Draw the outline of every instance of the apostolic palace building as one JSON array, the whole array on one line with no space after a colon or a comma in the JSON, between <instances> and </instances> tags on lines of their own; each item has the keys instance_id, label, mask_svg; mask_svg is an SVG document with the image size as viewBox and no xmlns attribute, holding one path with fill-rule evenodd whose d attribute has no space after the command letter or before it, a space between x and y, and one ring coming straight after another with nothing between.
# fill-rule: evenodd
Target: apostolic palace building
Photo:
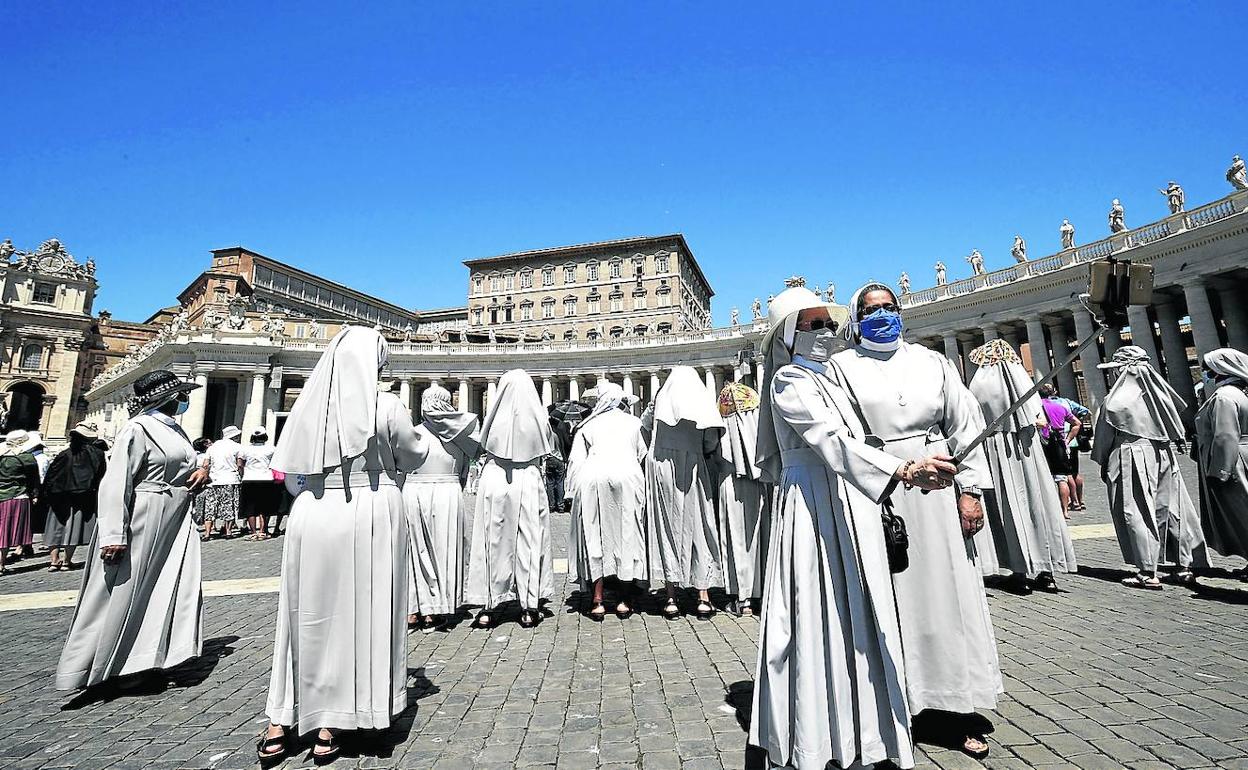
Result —
<instances>
[{"instance_id":1,"label":"apostolic palace building","mask_svg":"<svg viewBox=\"0 0 1248 770\"><path fill-rule=\"evenodd\" d=\"M521 366L530 373L547 403L573 397L607 379L649 402L672 365L691 364L716 388L730 378L756 382L761 364L758 345L766 329L765 301L737 297L746 311L736 324L712 328L712 288L684 236L672 234L545 249L467 260L464 297L448 298L451 307L425 311L401 307L241 247L213 250L210 262L171 303L142 321L120 321L92 309L97 286L94 262L81 263L53 238L28 253L0 243L0 336L4 357L0 374L7 426L40 429L55 447L78 420L88 419L109 439L127 419L125 401L137 376L164 367L201 384L181 422L189 436L217 436L224 425L265 426L275 436L321 352L344 323L380 327L392 343L386 376L407 404L417 410L422 389L440 382L469 410L483 411L504 371ZM1248 351L1248 190L1237 188L1226 197L1125 230L1040 257L948 282L930 288L900 291L908 340L942 351L970 378L969 350L997 336L1019 348L1034 372L1047 372L1095 327L1077 298L1086 288L1088 262L1110 256L1154 265L1157 288L1152 306L1132 308L1129 330L1106 335L1057 378L1060 390L1095 408L1108 390L1104 374L1094 366L1123 344L1139 344L1192 407L1197 355L1225 344Z\"/></svg>"}]
</instances>

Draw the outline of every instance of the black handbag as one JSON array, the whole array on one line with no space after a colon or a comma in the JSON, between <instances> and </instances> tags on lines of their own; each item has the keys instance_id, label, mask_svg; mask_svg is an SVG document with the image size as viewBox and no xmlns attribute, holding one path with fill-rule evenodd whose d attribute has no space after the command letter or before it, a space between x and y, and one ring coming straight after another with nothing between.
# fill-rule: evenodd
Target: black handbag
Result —
<instances>
[{"instance_id":1,"label":"black handbag","mask_svg":"<svg viewBox=\"0 0 1248 770\"><path fill-rule=\"evenodd\" d=\"M894 513L891 493L881 504L881 518L885 548L890 570L894 574L902 572L909 566L909 558L908 554L909 540L908 532L903 518ZM867 434L863 442L874 448L883 450L886 442L872 433L866 417L861 408L855 393L846 376L838 369L838 380L843 384L850 404Z\"/></svg>"}]
</instances>

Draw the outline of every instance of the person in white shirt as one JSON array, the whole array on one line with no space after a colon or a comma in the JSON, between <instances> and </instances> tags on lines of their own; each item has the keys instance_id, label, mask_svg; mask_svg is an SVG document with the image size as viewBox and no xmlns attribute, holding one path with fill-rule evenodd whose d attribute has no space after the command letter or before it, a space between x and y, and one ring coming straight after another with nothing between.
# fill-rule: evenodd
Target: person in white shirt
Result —
<instances>
[{"instance_id":1,"label":"person in white shirt","mask_svg":"<svg viewBox=\"0 0 1248 770\"><path fill-rule=\"evenodd\" d=\"M267 517L276 513L280 500L281 487L274 479L270 464L276 448L268 442L268 436L265 428L257 428L251 433L249 445L243 451L243 467L239 503L241 516L247 520L251 532L244 540L262 540L268 538L266 525Z\"/></svg>"},{"instance_id":2,"label":"person in white shirt","mask_svg":"<svg viewBox=\"0 0 1248 770\"><path fill-rule=\"evenodd\" d=\"M222 438L211 445L206 452L209 485L204 491L205 531L211 533L214 521L222 521L223 537L233 537L235 522L239 515L239 494L242 470L246 458L243 448L236 440L242 431L235 426L227 426L222 431Z\"/></svg>"}]
</instances>

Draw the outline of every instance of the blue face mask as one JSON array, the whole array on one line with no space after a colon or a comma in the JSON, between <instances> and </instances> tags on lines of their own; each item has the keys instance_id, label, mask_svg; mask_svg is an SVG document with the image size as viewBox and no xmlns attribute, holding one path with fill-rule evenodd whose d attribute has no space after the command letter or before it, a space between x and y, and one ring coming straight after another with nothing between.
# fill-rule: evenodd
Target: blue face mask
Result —
<instances>
[{"instance_id":1,"label":"blue face mask","mask_svg":"<svg viewBox=\"0 0 1248 770\"><path fill-rule=\"evenodd\" d=\"M177 404L175 411L175 415L181 415L187 411L189 407L189 401L184 400L180 400Z\"/></svg>"},{"instance_id":2,"label":"blue face mask","mask_svg":"<svg viewBox=\"0 0 1248 770\"><path fill-rule=\"evenodd\" d=\"M859 330L863 339L876 343L885 344L894 342L900 338L903 326L900 314L894 311L879 309L864 318L859 323Z\"/></svg>"}]
</instances>

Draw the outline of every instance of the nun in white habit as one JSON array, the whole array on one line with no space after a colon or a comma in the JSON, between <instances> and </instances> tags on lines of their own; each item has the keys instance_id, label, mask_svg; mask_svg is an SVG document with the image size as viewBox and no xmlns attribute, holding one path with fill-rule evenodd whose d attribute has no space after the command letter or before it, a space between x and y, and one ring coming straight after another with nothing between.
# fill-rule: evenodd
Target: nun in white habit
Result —
<instances>
[{"instance_id":1,"label":"nun in white habit","mask_svg":"<svg viewBox=\"0 0 1248 770\"><path fill-rule=\"evenodd\" d=\"M190 490L207 479L196 471L194 448L173 417L186 410L188 392L200 386L182 381L170 371L156 370L136 380L130 418L116 436L105 475L98 490L98 523L68 634L56 671L55 686L61 690L77 689L155 669L168 669L201 653L202 601L200 542L189 514Z\"/></svg>"},{"instance_id":2,"label":"nun in white habit","mask_svg":"<svg viewBox=\"0 0 1248 770\"><path fill-rule=\"evenodd\" d=\"M1229 348L1223 348L1206 353L1203 360L1207 397L1196 416L1197 451L1202 489L1202 525L1210 547L1224 555L1248 558L1248 390L1248 354ZM1240 578L1248 578L1248 568L1239 571Z\"/></svg>"},{"instance_id":3,"label":"nun in white habit","mask_svg":"<svg viewBox=\"0 0 1248 770\"><path fill-rule=\"evenodd\" d=\"M378 392L378 374L387 361L388 345L376 330L351 326L337 334L309 377L286 423L270 467L303 482L291 508L283 553L274 656L266 711L271 723L256 748L262 762L274 761L290 750L290 735L318 730L312 756L319 762L330 760L339 753L338 730L384 729L407 707L405 622L408 610L409 540L401 485L404 474L422 465L431 446L414 428L408 410L394 393Z\"/></svg>"},{"instance_id":4,"label":"nun in white habit","mask_svg":"<svg viewBox=\"0 0 1248 770\"><path fill-rule=\"evenodd\" d=\"M537 625L541 600L549 599L554 589L548 502L542 471L542 459L558 451L546 411L528 373L518 368L503 374L481 431L481 444L485 454L477 488L466 601L483 607L473 624L480 628L494 624L496 607L505 602L518 599L521 608L520 625L527 628Z\"/></svg>"},{"instance_id":5,"label":"nun in white habit","mask_svg":"<svg viewBox=\"0 0 1248 770\"><path fill-rule=\"evenodd\" d=\"M865 443L866 433L842 390L825 375L830 353L844 344L837 339L835 321L845 323L845 308L826 305L808 288L789 288L773 299L769 307L770 330L762 345L766 355L756 457L763 479L777 484L777 502L764 584L752 715L748 742L766 750L771 764L801 770L823 770L829 763L856 768L888 760L903 768L914 767L901 633L881 524L881 503L901 480L935 490L952 482L954 466L930 458L920 463L905 462Z\"/></svg>"},{"instance_id":6,"label":"nun in white habit","mask_svg":"<svg viewBox=\"0 0 1248 770\"><path fill-rule=\"evenodd\" d=\"M721 456L717 503L718 543L723 564L725 592L733 598L731 607L738 612L752 612L754 601L761 598L771 504L772 486L761 481L761 472L755 463L760 401L757 391L741 383L729 383L719 392L718 409L725 423L725 437L720 441Z\"/></svg>"},{"instance_id":7,"label":"nun in white habit","mask_svg":"<svg viewBox=\"0 0 1248 770\"><path fill-rule=\"evenodd\" d=\"M1097 414L1091 457L1101 468L1101 475L1108 488L1111 515L1124 560L1137 568L1138 574L1122 580L1128 587L1162 590L1156 571L1160 562L1178 563L1179 570L1175 577L1181 582L1192 579L1191 567L1208 565L1198 514L1180 472L1175 446L1184 446L1185 431L1180 415L1186 404L1150 364L1146 351L1136 346L1124 346L1114 353L1111 361L1098 366L1117 371L1117 378Z\"/></svg>"},{"instance_id":8,"label":"nun in white habit","mask_svg":"<svg viewBox=\"0 0 1248 770\"><path fill-rule=\"evenodd\" d=\"M590 617L599 621L607 614L603 602L604 578L614 578L626 587L646 579L645 502L645 479L642 465L646 452L640 419L624 410L636 401L617 384L605 383L598 388L598 396L593 412L576 428L569 460L565 494L572 498L569 555L571 578L584 591L593 590ZM627 617L632 611L631 598L621 593L615 609L618 616Z\"/></svg>"},{"instance_id":9,"label":"nun in white habit","mask_svg":"<svg viewBox=\"0 0 1248 770\"><path fill-rule=\"evenodd\" d=\"M1026 581L1031 578L1038 589L1057 590L1053 572L1077 572L1075 552L1040 441L1037 426L1046 420L1038 394L1021 407L984 443L993 485L984 490L985 513L988 524L973 539L977 547L983 546L987 562L1010 570L1019 586L1028 589ZM1014 350L1003 340L995 339L972 351L969 358L978 368L968 387L982 406L985 422L992 422L1033 385Z\"/></svg>"},{"instance_id":10,"label":"nun in white habit","mask_svg":"<svg viewBox=\"0 0 1248 770\"><path fill-rule=\"evenodd\" d=\"M437 383L424 390L421 400L421 422L415 430L428 447L428 456L416 471L407 475L403 489L411 548L410 613L408 623L429 633L439 627L446 616L457 614L464 601L464 520L463 491L471 461L480 453L478 415L455 410L449 391Z\"/></svg>"},{"instance_id":11,"label":"nun in white habit","mask_svg":"<svg viewBox=\"0 0 1248 770\"><path fill-rule=\"evenodd\" d=\"M651 582L665 581L667 597L663 612L670 620L681 614L675 598L676 586L698 589L697 617L705 619L715 612L707 591L713 586L723 586L714 499L716 486L719 444L725 426L717 410L715 396L691 366L675 366L655 397L652 417L647 416L650 445L645 464L648 557Z\"/></svg>"},{"instance_id":12,"label":"nun in white habit","mask_svg":"<svg viewBox=\"0 0 1248 770\"><path fill-rule=\"evenodd\" d=\"M976 709L993 709L1004 686L985 591L970 538L983 527L982 489L993 483L982 446L970 454L958 469L955 486L925 494L914 488L897 489L891 496L896 512L905 522L910 537L909 568L894 576L904 647L911 714L932 710L930 722L946 722L950 741L975 758L986 756L989 746L971 716ZM845 331L853 346L832 356L830 374L860 406L868 432L891 454L914 461L933 455L953 456L984 428L982 410L947 358L924 347L903 342L900 307L891 288L871 282L854 294L849 306L854 318Z\"/></svg>"}]
</instances>

